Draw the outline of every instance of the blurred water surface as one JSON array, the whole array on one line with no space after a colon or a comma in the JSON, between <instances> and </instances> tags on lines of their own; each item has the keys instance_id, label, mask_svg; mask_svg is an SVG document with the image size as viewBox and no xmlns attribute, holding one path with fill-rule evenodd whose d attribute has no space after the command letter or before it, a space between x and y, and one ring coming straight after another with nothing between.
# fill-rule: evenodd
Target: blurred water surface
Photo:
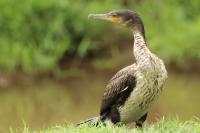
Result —
<instances>
[{"instance_id":1,"label":"blurred water surface","mask_svg":"<svg viewBox=\"0 0 200 133\"><path fill-rule=\"evenodd\" d=\"M2 89L0 93L0 127L1 131L7 131L10 127L15 128L23 129L24 123L31 128L34 129L46 127L53 125L68 123L75 123L85 119L92 116L98 115L101 98L106 84L109 79L115 72L86 72L78 76L73 77L62 80L56 80L51 78L47 78L35 81L28 82L21 85L17 85ZM148 122L157 121L155 120L163 117L161 116L168 116L172 117L177 116L182 120L186 120L197 117L200 117L200 107L199 103L200 95L200 76L196 75L192 75L169 72L169 77L165 86L164 92L153 106L150 111L148 118Z\"/></svg>"}]
</instances>

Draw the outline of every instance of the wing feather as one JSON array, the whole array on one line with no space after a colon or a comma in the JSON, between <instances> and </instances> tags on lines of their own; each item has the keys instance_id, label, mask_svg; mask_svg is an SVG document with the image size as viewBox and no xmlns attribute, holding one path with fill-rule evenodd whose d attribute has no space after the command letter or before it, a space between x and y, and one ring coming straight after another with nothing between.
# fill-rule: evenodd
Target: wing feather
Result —
<instances>
[{"instance_id":1,"label":"wing feather","mask_svg":"<svg viewBox=\"0 0 200 133\"><path fill-rule=\"evenodd\" d=\"M136 80L134 74L133 69L130 69L134 66L132 64L131 66L125 67L125 68L121 70L113 76L106 87L102 100L101 108L100 111L100 115L103 116L104 116L109 113L112 109L122 105L126 99L130 94L133 90L136 85Z\"/></svg>"}]
</instances>

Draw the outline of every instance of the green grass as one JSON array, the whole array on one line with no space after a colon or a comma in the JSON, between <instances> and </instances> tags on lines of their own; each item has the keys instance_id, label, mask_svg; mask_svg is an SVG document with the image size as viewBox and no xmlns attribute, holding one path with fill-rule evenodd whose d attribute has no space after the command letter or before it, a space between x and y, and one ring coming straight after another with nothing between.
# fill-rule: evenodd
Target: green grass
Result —
<instances>
[{"instance_id":1,"label":"green grass","mask_svg":"<svg viewBox=\"0 0 200 133\"><path fill-rule=\"evenodd\" d=\"M182 122L176 119L177 120L164 120L164 119L160 121L151 125L145 125L142 130L141 130L134 128L128 128L124 126L114 126L110 124L106 125L108 126L103 126L93 127L86 125L84 125L80 128L78 128L72 125L70 126L57 126L49 128L44 130L32 131L30 129L25 126L23 133L112 133L110 132L115 133L199 133L200 131L200 122L198 121L193 121L191 120L186 122ZM11 129L10 131L11 133L15 133L18 132Z\"/></svg>"}]
</instances>

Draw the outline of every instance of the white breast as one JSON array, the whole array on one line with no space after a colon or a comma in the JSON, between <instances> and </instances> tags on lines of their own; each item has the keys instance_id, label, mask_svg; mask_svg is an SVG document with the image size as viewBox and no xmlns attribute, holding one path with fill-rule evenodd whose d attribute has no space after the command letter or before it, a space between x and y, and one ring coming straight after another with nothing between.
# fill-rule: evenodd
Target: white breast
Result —
<instances>
[{"instance_id":1,"label":"white breast","mask_svg":"<svg viewBox=\"0 0 200 133\"><path fill-rule=\"evenodd\" d=\"M162 61L154 55L152 54L151 58L145 59L146 63L141 64L137 64L135 68L135 72L134 74L136 78L136 86L128 99L125 103L124 106L119 108L120 116L120 120L125 123L128 123L137 120L147 112L150 106L157 98L161 92L163 87L163 85L167 77L167 72L164 65Z\"/></svg>"},{"instance_id":2,"label":"white breast","mask_svg":"<svg viewBox=\"0 0 200 133\"><path fill-rule=\"evenodd\" d=\"M123 106L119 108L121 122L126 123L136 121L144 115L148 110L151 105L157 98L161 92L163 87L163 85L167 77L167 72L165 68L164 63L158 57L151 53L149 49L147 48L145 40L141 33L137 31L134 31L134 44L133 51L136 61L135 67L133 68L134 70L134 74L133 74L136 78L136 86Z\"/></svg>"}]
</instances>

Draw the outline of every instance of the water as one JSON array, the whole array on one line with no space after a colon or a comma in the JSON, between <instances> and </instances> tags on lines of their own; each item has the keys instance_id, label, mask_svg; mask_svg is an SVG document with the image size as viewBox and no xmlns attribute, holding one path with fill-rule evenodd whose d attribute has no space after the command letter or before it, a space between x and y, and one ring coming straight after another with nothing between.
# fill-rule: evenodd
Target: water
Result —
<instances>
[{"instance_id":1,"label":"water","mask_svg":"<svg viewBox=\"0 0 200 133\"><path fill-rule=\"evenodd\" d=\"M106 84L109 79L115 72L108 72L102 70L98 72L94 71L87 71L82 73L78 76L72 76L69 78L60 79L60 80L52 78L44 78L34 81L25 80L22 84L13 86L9 86L1 90L0 95L0 131L7 131L11 127L21 129L23 129L24 123L28 126L33 129L42 128L54 125L68 123L76 123L89 117L93 116L98 115L101 98L104 89ZM148 118L148 122L151 122L163 117L174 117L178 116L182 120L186 120L197 117L200 117L200 76L196 75L192 75L169 72L169 77L165 86L164 91L160 97L150 110Z\"/></svg>"}]
</instances>

